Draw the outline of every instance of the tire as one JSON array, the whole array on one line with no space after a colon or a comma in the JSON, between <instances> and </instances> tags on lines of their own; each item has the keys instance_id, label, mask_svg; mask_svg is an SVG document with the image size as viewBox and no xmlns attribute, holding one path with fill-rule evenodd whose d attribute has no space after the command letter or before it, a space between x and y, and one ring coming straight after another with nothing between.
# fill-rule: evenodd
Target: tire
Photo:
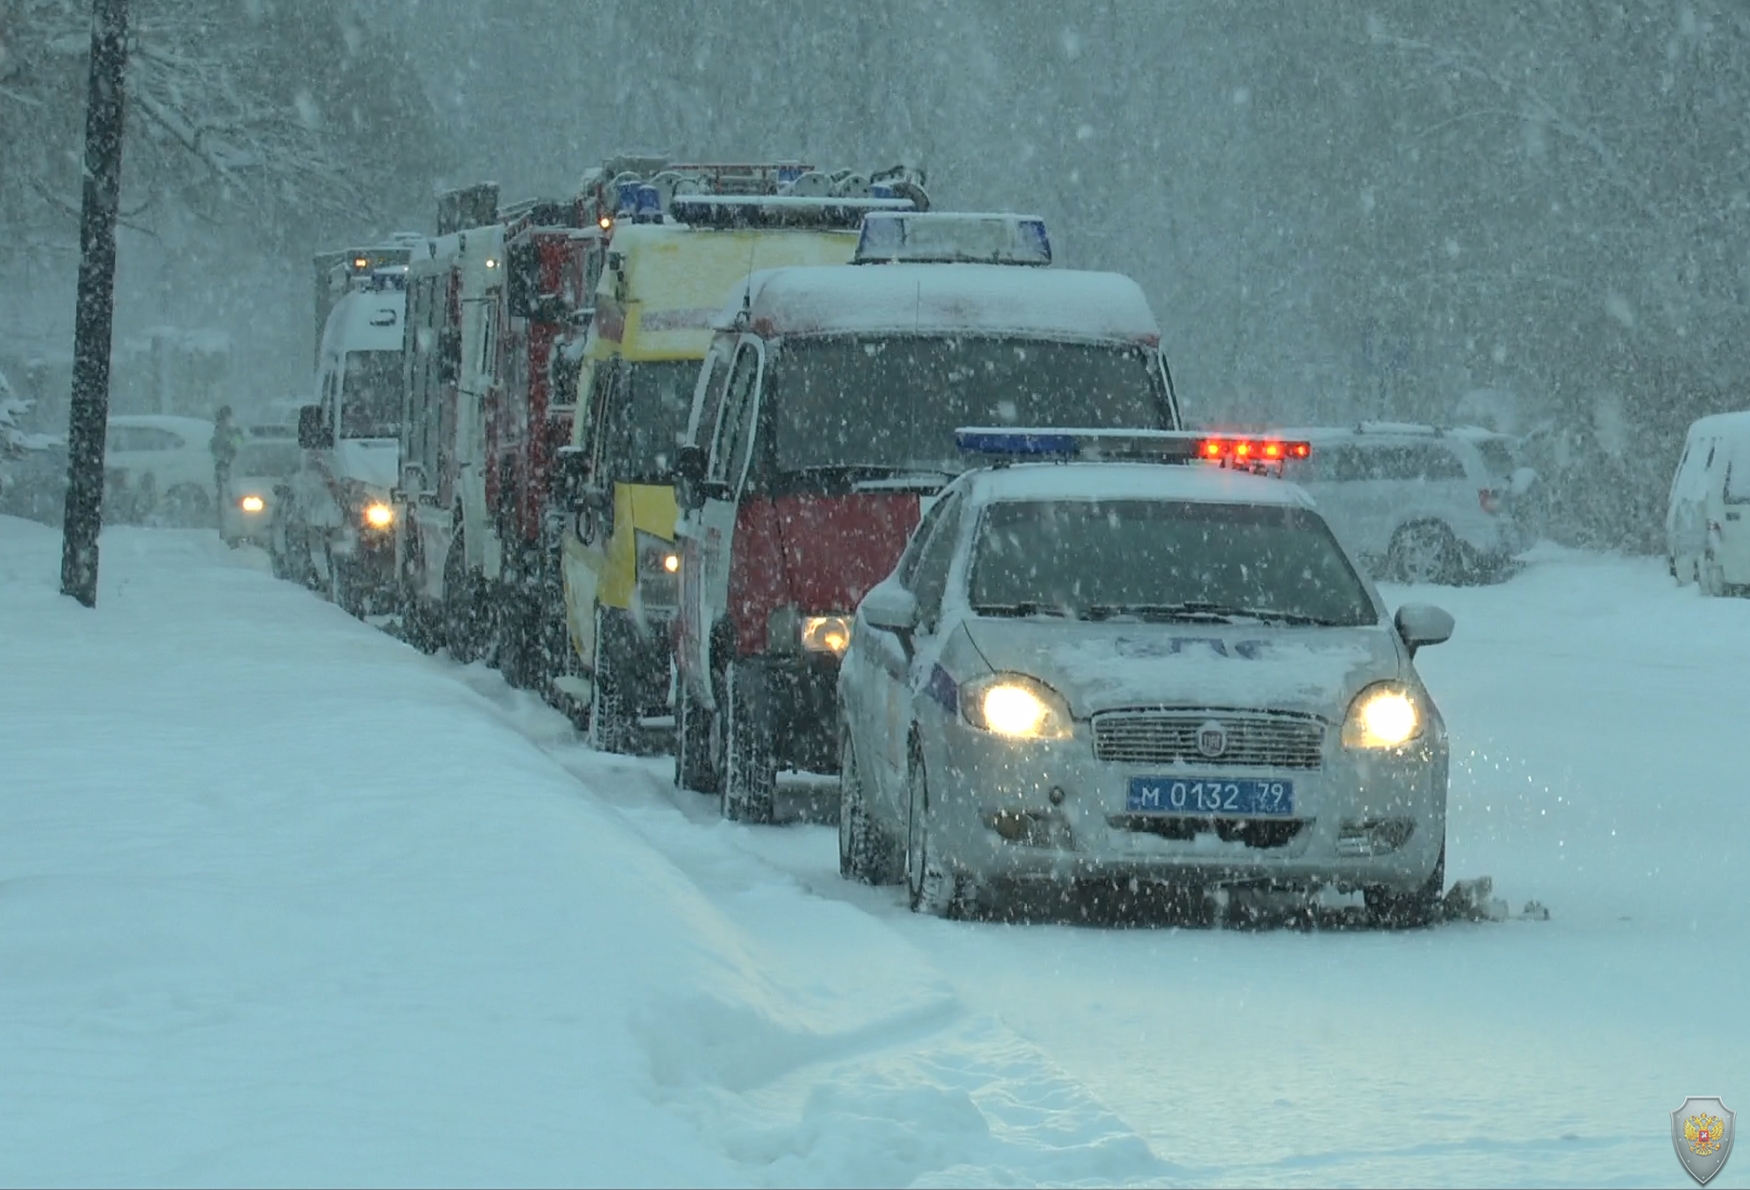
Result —
<instances>
[{"instance_id":1,"label":"tire","mask_svg":"<svg viewBox=\"0 0 1750 1190\"><path fill-rule=\"evenodd\" d=\"M1388 555L1390 574L1399 581L1412 584L1445 583L1452 581L1461 561L1458 544L1450 529L1445 524L1434 521L1425 521L1402 526L1393 536Z\"/></svg>"},{"instance_id":2,"label":"tire","mask_svg":"<svg viewBox=\"0 0 1750 1190\"><path fill-rule=\"evenodd\" d=\"M604 610L598 606L595 616L595 664L591 679L591 698L588 734L589 744L598 751L624 754L632 751L637 724L635 713L618 672L620 666L615 657L618 646L608 633L610 622Z\"/></svg>"},{"instance_id":3,"label":"tire","mask_svg":"<svg viewBox=\"0 0 1750 1190\"><path fill-rule=\"evenodd\" d=\"M970 883L930 847L929 810L927 775L921 754L914 743L907 775L908 802L905 871L909 905L912 911L952 919L966 916L973 906Z\"/></svg>"},{"instance_id":4,"label":"tire","mask_svg":"<svg viewBox=\"0 0 1750 1190\"><path fill-rule=\"evenodd\" d=\"M875 821L869 810L849 728L847 724L840 727L840 798L838 827L840 871L843 878L873 885L896 884L904 880L904 871L897 869L894 845Z\"/></svg>"},{"instance_id":5,"label":"tire","mask_svg":"<svg viewBox=\"0 0 1750 1190\"><path fill-rule=\"evenodd\" d=\"M442 609L443 639L453 661L464 664L486 659L493 639L492 610L480 596L478 579L466 565L465 539L459 529L453 539L445 559Z\"/></svg>"},{"instance_id":6,"label":"tire","mask_svg":"<svg viewBox=\"0 0 1750 1190\"><path fill-rule=\"evenodd\" d=\"M164 495L158 506L158 519L163 523L176 527L206 528L212 526L214 517L213 500L202 487L186 483L171 487Z\"/></svg>"},{"instance_id":7,"label":"tire","mask_svg":"<svg viewBox=\"0 0 1750 1190\"><path fill-rule=\"evenodd\" d=\"M697 705L682 677L678 683L675 711L676 726L674 780L675 788L709 794L718 793L718 775L712 763L709 721L703 709Z\"/></svg>"},{"instance_id":8,"label":"tire","mask_svg":"<svg viewBox=\"0 0 1750 1190\"><path fill-rule=\"evenodd\" d=\"M759 679L758 671L746 662L731 662L726 669L716 722L719 734L720 786L720 812L727 820L768 825L773 819L776 767L769 729L765 721L762 692L754 688Z\"/></svg>"},{"instance_id":9,"label":"tire","mask_svg":"<svg viewBox=\"0 0 1750 1190\"><path fill-rule=\"evenodd\" d=\"M1444 843L1433 871L1422 887L1407 893L1396 892L1383 887L1365 888L1363 895L1369 922L1376 927L1402 929L1427 927L1438 921L1444 889L1445 850Z\"/></svg>"}]
</instances>

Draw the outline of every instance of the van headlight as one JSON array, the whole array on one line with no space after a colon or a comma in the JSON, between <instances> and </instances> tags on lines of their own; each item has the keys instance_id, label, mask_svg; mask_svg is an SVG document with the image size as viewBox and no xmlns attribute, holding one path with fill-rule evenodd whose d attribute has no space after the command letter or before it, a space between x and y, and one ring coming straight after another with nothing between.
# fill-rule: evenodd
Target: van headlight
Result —
<instances>
[{"instance_id":1,"label":"van headlight","mask_svg":"<svg viewBox=\"0 0 1750 1190\"><path fill-rule=\"evenodd\" d=\"M1072 735L1072 720L1067 703L1056 691L1034 678L1017 674L996 674L967 682L960 687L958 699L963 716L971 726L1011 739L1066 739Z\"/></svg>"},{"instance_id":2,"label":"van headlight","mask_svg":"<svg viewBox=\"0 0 1750 1190\"><path fill-rule=\"evenodd\" d=\"M1400 682L1380 682L1361 690L1349 707L1342 730L1342 742L1345 747L1359 749L1385 749L1399 747L1419 737L1423 733L1425 716L1416 696Z\"/></svg>"},{"instance_id":3,"label":"van headlight","mask_svg":"<svg viewBox=\"0 0 1750 1190\"><path fill-rule=\"evenodd\" d=\"M382 531L392 527L395 520L394 510L390 505L381 501L373 501L366 505L362 511L362 520L367 528Z\"/></svg>"}]
</instances>

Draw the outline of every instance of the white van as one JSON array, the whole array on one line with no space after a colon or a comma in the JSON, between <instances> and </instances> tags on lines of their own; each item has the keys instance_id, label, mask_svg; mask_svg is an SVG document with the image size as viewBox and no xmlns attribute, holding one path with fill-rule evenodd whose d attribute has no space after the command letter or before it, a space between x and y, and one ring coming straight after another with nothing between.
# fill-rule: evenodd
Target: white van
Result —
<instances>
[{"instance_id":1,"label":"white van","mask_svg":"<svg viewBox=\"0 0 1750 1190\"><path fill-rule=\"evenodd\" d=\"M1704 417L1691 425L1671 489L1666 526L1669 569L1680 584L1698 582L1705 595L1750 594L1750 410Z\"/></svg>"}]
</instances>

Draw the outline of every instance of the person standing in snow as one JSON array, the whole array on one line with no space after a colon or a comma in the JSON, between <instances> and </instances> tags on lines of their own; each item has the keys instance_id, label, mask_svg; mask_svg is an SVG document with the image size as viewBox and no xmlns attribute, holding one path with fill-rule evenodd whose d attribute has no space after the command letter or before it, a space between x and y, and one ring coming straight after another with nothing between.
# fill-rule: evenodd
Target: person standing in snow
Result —
<instances>
[{"instance_id":1,"label":"person standing in snow","mask_svg":"<svg viewBox=\"0 0 1750 1190\"><path fill-rule=\"evenodd\" d=\"M228 404L218 410L215 421L215 428L209 446L214 459L216 488L215 508L222 510L228 488L232 466L243 441L243 433L233 420L233 411Z\"/></svg>"}]
</instances>

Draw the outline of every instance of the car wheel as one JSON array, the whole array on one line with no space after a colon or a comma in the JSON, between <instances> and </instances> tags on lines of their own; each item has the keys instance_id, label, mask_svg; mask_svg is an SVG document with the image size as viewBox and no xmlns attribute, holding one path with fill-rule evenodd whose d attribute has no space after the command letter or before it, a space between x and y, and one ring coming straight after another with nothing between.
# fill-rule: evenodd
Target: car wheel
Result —
<instances>
[{"instance_id":1,"label":"car wheel","mask_svg":"<svg viewBox=\"0 0 1750 1190\"><path fill-rule=\"evenodd\" d=\"M723 817L732 821L771 823L777 774L769 730L764 718L762 701L753 687L759 672L744 662L731 662L727 667L717 716L720 734L720 810Z\"/></svg>"},{"instance_id":2,"label":"car wheel","mask_svg":"<svg viewBox=\"0 0 1750 1190\"><path fill-rule=\"evenodd\" d=\"M1413 584L1439 583L1449 581L1459 559L1458 545L1450 529L1440 522L1418 522L1400 528L1393 536L1388 557L1392 575L1400 581Z\"/></svg>"},{"instance_id":3,"label":"car wheel","mask_svg":"<svg viewBox=\"0 0 1750 1190\"><path fill-rule=\"evenodd\" d=\"M699 707L687 687L685 678L678 680L675 711L676 727L674 782L676 788L703 793L718 793L717 771L712 762L711 740L707 730L709 724L703 708Z\"/></svg>"},{"instance_id":4,"label":"car wheel","mask_svg":"<svg viewBox=\"0 0 1750 1190\"><path fill-rule=\"evenodd\" d=\"M848 724L840 726L840 799L838 824L840 871L843 878L874 885L898 883L904 872L895 872L892 842L874 820L870 812Z\"/></svg>"},{"instance_id":5,"label":"car wheel","mask_svg":"<svg viewBox=\"0 0 1750 1190\"><path fill-rule=\"evenodd\" d=\"M971 906L970 885L931 845L927 775L922 756L914 743L908 767L907 786L908 791L907 842L905 870L909 904L912 911L947 918L965 917Z\"/></svg>"},{"instance_id":6,"label":"car wheel","mask_svg":"<svg viewBox=\"0 0 1750 1190\"><path fill-rule=\"evenodd\" d=\"M212 499L204 489L192 484L180 484L170 488L164 495L158 509L159 518L162 522L175 527L210 527L213 522Z\"/></svg>"},{"instance_id":7,"label":"car wheel","mask_svg":"<svg viewBox=\"0 0 1750 1190\"><path fill-rule=\"evenodd\" d=\"M464 535L457 530L445 559L442 614L444 641L453 660L465 665L487 657L493 635L491 606L479 595L477 577L466 565L466 553Z\"/></svg>"},{"instance_id":8,"label":"car wheel","mask_svg":"<svg viewBox=\"0 0 1750 1190\"><path fill-rule=\"evenodd\" d=\"M589 727L589 743L599 751L626 754L631 751L636 722L619 672L620 666L615 658L620 646L610 633L610 621L602 608L598 607L595 616L595 664L591 679L591 697Z\"/></svg>"},{"instance_id":9,"label":"car wheel","mask_svg":"<svg viewBox=\"0 0 1750 1190\"><path fill-rule=\"evenodd\" d=\"M1364 889L1363 897L1370 925L1387 928L1423 928L1438 921L1444 889L1445 851L1444 843L1433 871L1423 886L1410 892L1398 892L1380 886Z\"/></svg>"}]
</instances>

